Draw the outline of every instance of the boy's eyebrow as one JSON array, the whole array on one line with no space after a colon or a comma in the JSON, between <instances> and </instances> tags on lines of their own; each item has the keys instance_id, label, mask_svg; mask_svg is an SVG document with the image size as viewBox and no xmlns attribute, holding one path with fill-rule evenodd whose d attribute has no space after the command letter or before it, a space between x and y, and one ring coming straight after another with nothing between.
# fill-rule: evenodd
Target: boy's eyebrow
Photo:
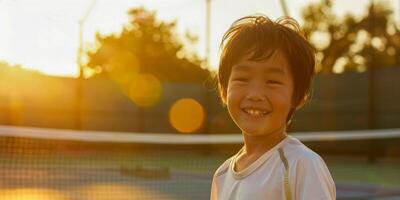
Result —
<instances>
[{"instance_id":1,"label":"boy's eyebrow","mask_svg":"<svg viewBox=\"0 0 400 200\"><path fill-rule=\"evenodd\" d=\"M232 70L239 71L248 71L249 69L250 68L246 65L234 65L232 68Z\"/></svg>"},{"instance_id":2,"label":"boy's eyebrow","mask_svg":"<svg viewBox=\"0 0 400 200\"><path fill-rule=\"evenodd\" d=\"M281 67L277 67L273 66L275 67L265 67L267 68L263 69L263 73L267 73L278 74L284 75L285 73L285 72ZM249 71L250 69L251 68L247 65L242 65L238 64L240 65L233 65L235 66L231 69L235 69L235 71Z\"/></svg>"},{"instance_id":3,"label":"boy's eyebrow","mask_svg":"<svg viewBox=\"0 0 400 200\"><path fill-rule=\"evenodd\" d=\"M282 68L278 67L269 67L265 69L264 68L264 73L271 73L276 74L285 75L285 72Z\"/></svg>"}]
</instances>

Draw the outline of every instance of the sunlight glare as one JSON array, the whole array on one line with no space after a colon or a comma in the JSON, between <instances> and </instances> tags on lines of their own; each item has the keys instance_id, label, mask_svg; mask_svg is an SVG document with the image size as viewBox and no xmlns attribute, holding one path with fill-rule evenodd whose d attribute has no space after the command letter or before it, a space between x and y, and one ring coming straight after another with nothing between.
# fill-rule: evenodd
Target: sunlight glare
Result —
<instances>
[{"instance_id":1,"label":"sunlight glare","mask_svg":"<svg viewBox=\"0 0 400 200\"><path fill-rule=\"evenodd\" d=\"M140 187L136 187L118 184L106 183L99 183L81 188L78 192L83 199L107 200L112 199L136 200L143 199L143 197L151 197L151 199L164 199L168 200L173 198L169 198L165 195L163 195L156 191L154 191L148 188Z\"/></svg>"},{"instance_id":2,"label":"sunlight glare","mask_svg":"<svg viewBox=\"0 0 400 200\"><path fill-rule=\"evenodd\" d=\"M54 190L44 189L13 189L11 190L4 190L0 191L0 199L15 200L68 200L70 199L63 195L59 192Z\"/></svg>"}]
</instances>

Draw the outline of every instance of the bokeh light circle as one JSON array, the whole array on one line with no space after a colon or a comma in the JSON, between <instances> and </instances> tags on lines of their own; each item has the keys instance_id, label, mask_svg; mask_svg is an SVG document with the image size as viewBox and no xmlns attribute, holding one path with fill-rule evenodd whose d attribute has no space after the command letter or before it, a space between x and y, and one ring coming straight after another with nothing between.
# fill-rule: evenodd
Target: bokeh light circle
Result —
<instances>
[{"instance_id":1,"label":"bokeh light circle","mask_svg":"<svg viewBox=\"0 0 400 200\"><path fill-rule=\"evenodd\" d=\"M205 113L203 107L200 103L193 99L189 98L184 98L175 102L171 108L169 112L169 119L170 123L174 128L180 132L185 133L190 133L195 131L199 129L202 125L205 117Z\"/></svg>"}]
</instances>

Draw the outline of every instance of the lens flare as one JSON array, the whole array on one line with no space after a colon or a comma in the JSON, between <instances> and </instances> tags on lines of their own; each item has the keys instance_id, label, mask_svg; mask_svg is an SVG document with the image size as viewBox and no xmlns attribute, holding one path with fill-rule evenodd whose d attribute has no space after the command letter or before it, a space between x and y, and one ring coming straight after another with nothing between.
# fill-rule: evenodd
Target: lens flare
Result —
<instances>
[{"instance_id":1,"label":"lens flare","mask_svg":"<svg viewBox=\"0 0 400 200\"><path fill-rule=\"evenodd\" d=\"M138 74L132 81L129 86L128 92L129 94L128 95L135 104L142 107L148 107L152 106L157 103L160 99L162 90L162 87L160 81L154 76L150 74Z\"/></svg>"},{"instance_id":2,"label":"lens flare","mask_svg":"<svg viewBox=\"0 0 400 200\"><path fill-rule=\"evenodd\" d=\"M186 98L176 101L174 104L171 108L169 114L169 120L171 124L174 128L180 132L184 133L188 133L193 132L199 129L202 125L204 121L205 115L204 109L203 109L202 105L195 100L190 98Z\"/></svg>"},{"instance_id":3,"label":"lens flare","mask_svg":"<svg viewBox=\"0 0 400 200\"><path fill-rule=\"evenodd\" d=\"M140 65L139 60L135 55L130 52L121 52L117 54L112 56L109 60L106 66L106 70L107 70L112 80L124 86L130 82L131 82L133 78L137 75L140 69Z\"/></svg>"}]
</instances>

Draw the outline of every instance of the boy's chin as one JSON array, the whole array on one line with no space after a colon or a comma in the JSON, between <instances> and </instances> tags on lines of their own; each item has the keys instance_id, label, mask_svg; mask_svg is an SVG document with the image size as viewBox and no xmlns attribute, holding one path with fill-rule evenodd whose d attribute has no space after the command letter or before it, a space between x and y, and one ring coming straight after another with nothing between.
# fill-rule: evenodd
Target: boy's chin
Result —
<instances>
[{"instance_id":1,"label":"boy's chin","mask_svg":"<svg viewBox=\"0 0 400 200\"><path fill-rule=\"evenodd\" d=\"M263 136L267 134L265 131L254 129L241 129L243 134L244 134L248 136Z\"/></svg>"},{"instance_id":2,"label":"boy's chin","mask_svg":"<svg viewBox=\"0 0 400 200\"><path fill-rule=\"evenodd\" d=\"M247 135L252 135L254 136L259 135L263 135L266 133L268 133L268 124L264 122L264 124L258 123L244 122L246 123L241 122L243 123L237 123L238 127L241 129L242 133L244 133Z\"/></svg>"},{"instance_id":3,"label":"boy's chin","mask_svg":"<svg viewBox=\"0 0 400 200\"><path fill-rule=\"evenodd\" d=\"M268 127L270 128L264 127L242 127L240 128L242 132L242 133L246 135L247 136L257 137L258 136L265 136L269 135L274 134L277 132L277 129L273 129L278 127Z\"/></svg>"}]
</instances>

